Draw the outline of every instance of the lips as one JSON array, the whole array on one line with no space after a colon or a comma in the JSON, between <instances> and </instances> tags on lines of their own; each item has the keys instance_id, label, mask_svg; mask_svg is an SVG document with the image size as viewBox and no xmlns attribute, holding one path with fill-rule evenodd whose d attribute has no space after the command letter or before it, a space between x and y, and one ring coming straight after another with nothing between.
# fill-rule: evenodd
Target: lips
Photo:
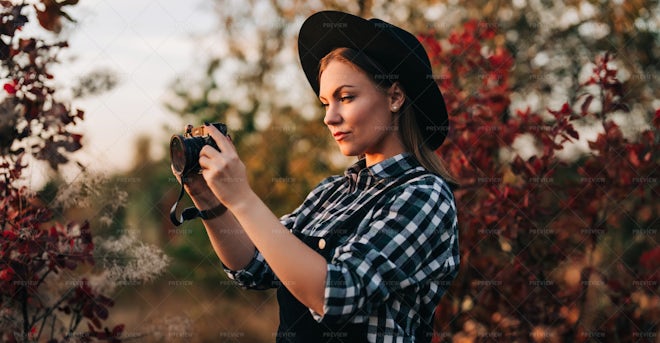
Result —
<instances>
[{"instance_id":1,"label":"lips","mask_svg":"<svg viewBox=\"0 0 660 343\"><path fill-rule=\"evenodd\" d=\"M334 137L336 141L340 141L344 139L350 132L345 132L339 131L334 133L333 132L333 137Z\"/></svg>"}]
</instances>

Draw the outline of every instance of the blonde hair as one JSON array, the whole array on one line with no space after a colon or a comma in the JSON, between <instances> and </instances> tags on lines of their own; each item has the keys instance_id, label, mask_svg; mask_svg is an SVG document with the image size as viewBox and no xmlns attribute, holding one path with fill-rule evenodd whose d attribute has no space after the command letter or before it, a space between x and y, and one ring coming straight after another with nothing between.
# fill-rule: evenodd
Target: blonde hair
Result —
<instances>
[{"instance_id":1,"label":"blonde hair","mask_svg":"<svg viewBox=\"0 0 660 343\"><path fill-rule=\"evenodd\" d=\"M407 151L414 155L418 162L427 170L440 176L453 188L458 186L457 181L451 175L438 155L425 144L424 139L417 122L414 108L412 107L410 98L406 94L406 98L400 111L395 113L398 117L399 131L402 141ZM378 75L383 76L387 76L383 69L378 63L362 52L354 49L342 47L333 50L320 60L318 78L320 81L320 76L323 71L331 61L338 61L346 63L365 73L376 85L380 89L385 92L397 81L389 77L378 77ZM404 92L406 90L400 85Z\"/></svg>"}]
</instances>

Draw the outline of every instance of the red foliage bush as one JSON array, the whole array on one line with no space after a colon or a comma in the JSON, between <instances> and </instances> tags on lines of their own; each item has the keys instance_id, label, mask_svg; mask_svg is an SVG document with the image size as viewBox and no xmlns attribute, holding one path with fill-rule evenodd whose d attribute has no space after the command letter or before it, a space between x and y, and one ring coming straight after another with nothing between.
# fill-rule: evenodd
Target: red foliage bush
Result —
<instances>
[{"instance_id":1,"label":"red foliage bush","mask_svg":"<svg viewBox=\"0 0 660 343\"><path fill-rule=\"evenodd\" d=\"M588 341L592 340L628 342L652 339L658 330L658 280L657 215L660 211L658 180L660 165L659 136L660 110L648 114L651 123L632 138L625 138L612 114L630 113L629 106L622 102L627 86L619 81L609 53L596 58L591 77L580 85L579 92L559 109L540 113L522 108L510 113L512 91L510 81L514 59L504 47L495 44L497 34L491 26L472 20L443 41L432 32L419 37L427 48L450 113L451 130L446 143L438 151L462 185L456 194L460 227L461 267L458 277L436 311L436 342L445 341L452 336L455 341ZM588 142L590 151L571 160L559 157L558 152L580 139L578 125L598 127L598 137ZM512 145L523 136L531 143L532 157L524 158ZM650 299L650 306L640 299Z\"/></svg>"},{"instance_id":2,"label":"red foliage bush","mask_svg":"<svg viewBox=\"0 0 660 343\"><path fill-rule=\"evenodd\" d=\"M56 99L50 83L52 78L48 67L56 61L57 51L66 46L66 42L49 44L40 39L17 34L29 20L25 12L33 6L0 0L0 55L2 62L0 69L5 94L1 99L2 117L0 123L0 306L0 339L4 342L18 342L39 341L44 337L50 342L88 342L93 339L118 342L124 327L120 325L111 330L103 328L102 321L108 318L108 308L114 304L112 300L94 290L86 279L63 281L63 293L55 294L45 288L49 278L56 274L76 276L68 273L81 265L94 263L92 237L88 223L66 225L53 221L52 210L42 203L24 185L23 169L27 166L25 161L27 152L31 152L31 158L47 161L53 169L68 161L67 155L81 148L81 136L70 131L76 122L83 119L83 111L69 109L68 105ZM57 2L44 0L42 4L34 5L39 20L43 27L52 31L59 31L62 6L78 1ZM89 323L87 332L81 332L76 329L84 319Z\"/></svg>"}]
</instances>

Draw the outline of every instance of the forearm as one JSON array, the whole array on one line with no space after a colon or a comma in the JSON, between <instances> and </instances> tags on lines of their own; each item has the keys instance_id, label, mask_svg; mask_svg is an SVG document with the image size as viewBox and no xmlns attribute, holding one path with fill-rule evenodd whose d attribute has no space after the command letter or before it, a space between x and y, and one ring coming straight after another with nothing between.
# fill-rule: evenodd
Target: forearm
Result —
<instances>
[{"instance_id":1,"label":"forearm","mask_svg":"<svg viewBox=\"0 0 660 343\"><path fill-rule=\"evenodd\" d=\"M226 211L221 215L212 219L202 221L204 225L211 244L215 252L218 257L226 267L232 270L239 270L244 268L250 262L254 255L255 247L239 223L234 217L230 211ZM205 197L203 196L191 197L195 206L199 209L206 209L215 207L219 200L210 194Z\"/></svg>"},{"instance_id":2,"label":"forearm","mask_svg":"<svg viewBox=\"0 0 660 343\"><path fill-rule=\"evenodd\" d=\"M219 217L208 220L203 220L210 242L217 256L228 269L235 270L243 269L254 258L255 247L241 226L231 213L228 211Z\"/></svg>"},{"instance_id":3,"label":"forearm","mask_svg":"<svg viewBox=\"0 0 660 343\"><path fill-rule=\"evenodd\" d=\"M250 193L241 203L233 205L230 209L251 241L261 253L279 279L300 302L323 316L323 310L327 263L323 257L294 236L281 224L279 220L258 197L255 193Z\"/></svg>"},{"instance_id":4,"label":"forearm","mask_svg":"<svg viewBox=\"0 0 660 343\"><path fill-rule=\"evenodd\" d=\"M261 254L270 268L279 279L299 301L319 314L323 314L324 295L327 263L324 258L295 237L282 225L278 219L249 187L245 166L240 160L233 145L228 137L219 132L215 127L209 126L209 133L217 144L219 149L206 145L201 149L199 161L203 177L215 198L225 204L242 227L244 232Z\"/></svg>"}]
</instances>

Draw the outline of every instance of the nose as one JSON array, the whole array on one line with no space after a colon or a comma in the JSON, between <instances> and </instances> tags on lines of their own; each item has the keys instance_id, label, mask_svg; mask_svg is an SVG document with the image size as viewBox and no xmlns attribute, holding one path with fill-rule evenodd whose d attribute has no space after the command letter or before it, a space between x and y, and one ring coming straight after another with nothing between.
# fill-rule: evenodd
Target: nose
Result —
<instances>
[{"instance_id":1,"label":"nose","mask_svg":"<svg viewBox=\"0 0 660 343\"><path fill-rule=\"evenodd\" d=\"M328 126L340 124L342 120L341 115L340 115L338 110L338 106L335 105L331 103L327 105L325 114L324 119L324 124Z\"/></svg>"}]
</instances>

